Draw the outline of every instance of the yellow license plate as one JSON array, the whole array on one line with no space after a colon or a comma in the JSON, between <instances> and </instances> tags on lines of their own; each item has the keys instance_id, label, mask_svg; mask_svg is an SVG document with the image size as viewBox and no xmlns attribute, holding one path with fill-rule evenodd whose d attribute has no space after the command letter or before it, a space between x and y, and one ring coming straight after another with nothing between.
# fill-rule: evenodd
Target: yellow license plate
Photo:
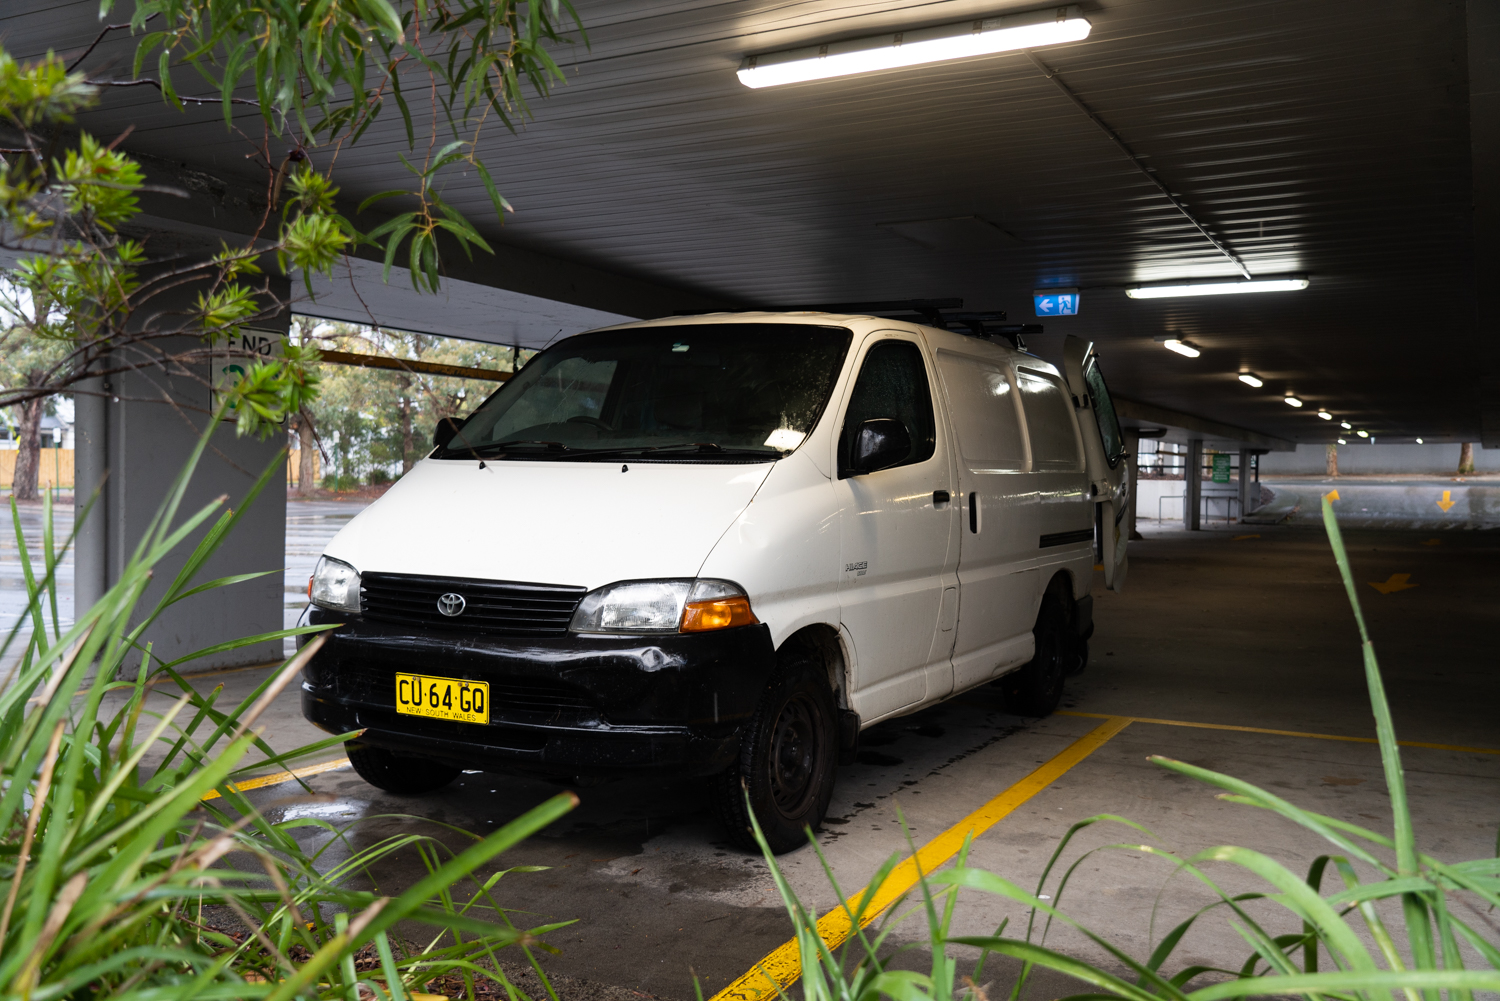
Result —
<instances>
[{"instance_id":1,"label":"yellow license plate","mask_svg":"<svg viewBox=\"0 0 1500 1001\"><path fill-rule=\"evenodd\" d=\"M456 721L485 724L489 723L489 687L487 682L396 673L396 706L398 713Z\"/></svg>"}]
</instances>

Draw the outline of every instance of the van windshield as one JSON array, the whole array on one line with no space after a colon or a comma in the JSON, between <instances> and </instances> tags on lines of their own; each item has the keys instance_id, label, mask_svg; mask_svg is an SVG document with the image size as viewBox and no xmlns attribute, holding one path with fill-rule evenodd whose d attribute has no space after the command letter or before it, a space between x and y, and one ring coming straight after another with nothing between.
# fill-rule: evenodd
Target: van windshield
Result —
<instances>
[{"instance_id":1,"label":"van windshield","mask_svg":"<svg viewBox=\"0 0 1500 1001\"><path fill-rule=\"evenodd\" d=\"M715 324L638 328L575 336L536 356L514 378L479 406L437 458L591 459L607 456L718 461L771 461L794 450L812 430L825 407L852 337L846 328L795 324Z\"/></svg>"}]
</instances>

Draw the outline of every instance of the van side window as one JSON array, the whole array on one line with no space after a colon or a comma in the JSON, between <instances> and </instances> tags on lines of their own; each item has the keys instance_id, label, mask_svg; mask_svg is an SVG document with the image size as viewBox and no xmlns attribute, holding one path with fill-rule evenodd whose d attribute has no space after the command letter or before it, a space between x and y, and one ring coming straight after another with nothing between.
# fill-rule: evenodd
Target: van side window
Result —
<instances>
[{"instance_id":1,"label":"van side window","mask_svg":"<svg viewBox=\"0 0 1500 1001\"><path fill-rule=\"evenodd\" d=\"M1033 471L1076 471L1082 468L1082 459L1076 421L1071 403L1061 385L1052 377L1020 369L1018 377L1031 446Z\"/></svg>"},{"instance_id":2,"label":"van side window","mask_svg":"<svg viewBox=\"0 0 1500 1001\"><path fill-rule=\"evenodd\" d=\"M912 438L912 451L905 460L894 465L904 465L922 462L932 457L935 451L935 423L929 382L920 349L909 341L889 340L877 343L867 352L848 404L840 440L840 467L847 470L849 450L858 429L869 419L895 418L905 425Z\"/></svg>"},{"instance_id":3,"label":"van side window","mask_svg":"<svg viewBox=\"0 0 1500 1001\"><path fill-rule=\"evenodd\" d=\"M1016 394L1003 367L967 356L941 351L937 356L939 370L953 407L952 418L965 465L977 472L1019 471L1026 468L1026 453L1016 401Z\"/></svg>"},{"instance_id":4,"label":"van side window","mask_svg":"<svg viewBox=\"0 0 1500 1001\"><path fill-rule=\"evenodd\" d=\"M1124 454L1123 436L1114 406L1096 358L1091 358L1084 374L1093 403L1092 409L1096 418L1107 462L1113 468Z\"/></svg>"}]
</instances>

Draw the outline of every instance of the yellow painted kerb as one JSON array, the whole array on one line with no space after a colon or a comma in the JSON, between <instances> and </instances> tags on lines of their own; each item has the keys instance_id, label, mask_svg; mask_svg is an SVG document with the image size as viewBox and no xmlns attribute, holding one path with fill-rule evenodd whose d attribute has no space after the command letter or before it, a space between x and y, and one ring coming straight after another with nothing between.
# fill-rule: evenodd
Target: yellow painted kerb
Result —
<instances>
[{"instance_id":1,"label":"yellow painted kerb","mask_svg":"<svg viewBox=\"0 0 1500 1001\"><path fill-rule=\"evenodd\" d=\"M243 780L233 783L237 790L242 792L288 782L301 778L350 767L350 763L347 758L339 758L328 761L314 764L291 770ZM204 801L220 798L220 793L215 789L200 798Z\"/></svg>"},{"instance_id":2,"label":"yellow painted kerb","mask_svg":"<svg viewBox=\"0 0 1500 1001\"><path fill-rule=\"evenodd\" d=\"M861 917L861 927L866 926L918 883L920 874L931 873L957 854L968 836L977 837L1036 795L1130 724L1130 717L1111 717L1037 769L934 838L893 870ZM758 1001L771 997L800 978L801 966L798 944L794 938L764 957L755 967L717 994L711 1001ZM862 888L847 899L848 910L837 908L824 915L816 924L820 935L830 949L836 949L848 939L853 930L849 917L866 891Z\"/></svg>"}]
</instances>

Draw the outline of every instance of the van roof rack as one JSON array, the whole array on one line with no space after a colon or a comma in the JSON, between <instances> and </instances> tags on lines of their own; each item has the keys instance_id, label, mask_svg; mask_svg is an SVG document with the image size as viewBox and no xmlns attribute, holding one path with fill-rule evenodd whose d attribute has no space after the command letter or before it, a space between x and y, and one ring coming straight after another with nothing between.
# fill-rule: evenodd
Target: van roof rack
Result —
<instances>
[{"instance_id":1,"label":"van roof rack","mask_svg":"<svg viewBox=\"0 0 1500 1001\"><path fill-rule=\"evenodd\" d=\"M922 323L942 329L986 339L1002 337L1018 350L1025 350L1023 335L1043 333L1044 327L1039 324L1006 324L1007 314L1003 311L964 311L962 298L939 298L812 304L780 307L777 312L817 312L877 315L900 321ZM687 315L687 311L679 311L678 315Z\"/></svg>"}]
</instances>

